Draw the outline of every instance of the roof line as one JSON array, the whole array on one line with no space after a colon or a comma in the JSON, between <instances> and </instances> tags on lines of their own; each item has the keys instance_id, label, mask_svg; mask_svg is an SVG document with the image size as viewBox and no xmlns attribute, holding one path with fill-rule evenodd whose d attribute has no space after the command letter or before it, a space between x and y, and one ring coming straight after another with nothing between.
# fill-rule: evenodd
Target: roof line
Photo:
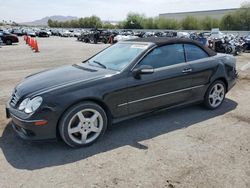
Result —
<instances>
[{"instance_id":1,"label":"roof line","mask_svg":"<svg viewBox=\"0 0 250 188\"><path fill-rule=\"evenodd\" d=\"M184 12L169 13L162 13L159 15L163 15L178 14L193 13L198 13L207 12L222 11L231 11L229 10L234 11L235 11L239 9L240 8L233 8L229 9L223 9L209 10L196 11Z\"/></svg>"}]
</instances>

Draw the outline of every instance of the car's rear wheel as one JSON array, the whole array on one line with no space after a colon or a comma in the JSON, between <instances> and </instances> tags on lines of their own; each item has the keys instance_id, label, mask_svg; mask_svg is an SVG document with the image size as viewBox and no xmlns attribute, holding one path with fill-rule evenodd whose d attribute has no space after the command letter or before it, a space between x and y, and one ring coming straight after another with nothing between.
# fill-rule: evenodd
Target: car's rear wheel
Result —
<instances>
[{"instance_id":1,"label":"car's rear wheel","mask_svg":"<svg viewBox=\"0 0 250 188\"><path fill-rule=\"evenodd\" d=\"M90 43L90 41L87 37L86 39L84 39L85 44L86 43Z\"/></svg>"},{"instance_id":2,"label":"car's rear wheel","mask_svg":"<svg viewBox=\"0 0 250 188\"><path fill-rule=\"evenodd\" d=\"M12 41L8 39L7 41L6 39L6 45L12 45Z\"/></svg>"},{"instance_id":3,"label":"car's rear wheel","mask_svg":"<svg viewBox=\"0 0 250 188\"><path fill-rule=\"evenodd\" d=\"M72 147L76 147L87 146L92 144L98 140L104 133L107 127L107 116L104 110L98 105L94 103L90 102L83 102L70 108L63 116L59 124L59 129L60 135L65 143Z\"/></svg>"},{"instance_id":4,"label":"car's rear wheel","mask_svg":"<svg viewBox=\"0 0 250 188\"><path fill-rule=\"evenodd\" d=\"M211 109L215 109L219 107L223 102L225 98L226 89L224 81L218 80L211 84L206 93L204 103L207 108Z\"/></svg>"}]
</instances>

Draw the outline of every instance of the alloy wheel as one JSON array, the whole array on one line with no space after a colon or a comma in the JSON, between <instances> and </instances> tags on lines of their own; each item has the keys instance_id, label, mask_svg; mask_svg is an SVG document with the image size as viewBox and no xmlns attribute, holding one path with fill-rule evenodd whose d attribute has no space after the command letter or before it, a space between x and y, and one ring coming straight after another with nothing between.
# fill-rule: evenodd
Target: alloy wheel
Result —
<instances>
[{"instance_id":1,"label":"alloy wheel","mask_svg":"<svg viewBox=\"0 0 250 188\"><path fill-rule=\"evenodd\" d=\"M210 91L209 96L209 101L210 105L214 108L218 107L223 101L225 96L225 91L224 86L220 83L218 83L214 85Z\"/></svg>"},{"instance_id":2,"label":"alloy wheel","mask_svg":"<svg viewBox=\"0 0 250 188\"><path fill-rule=\"evenodd\" d=\"M103 128L104 123L103 118L99 112L97 110L93 109L85 109L80 111L73 116L69 122L68 128L68 132L70 139L76 143L81 144L87 144L92 142L93 141L100 135Z\"/></svg>"}]
</instances>

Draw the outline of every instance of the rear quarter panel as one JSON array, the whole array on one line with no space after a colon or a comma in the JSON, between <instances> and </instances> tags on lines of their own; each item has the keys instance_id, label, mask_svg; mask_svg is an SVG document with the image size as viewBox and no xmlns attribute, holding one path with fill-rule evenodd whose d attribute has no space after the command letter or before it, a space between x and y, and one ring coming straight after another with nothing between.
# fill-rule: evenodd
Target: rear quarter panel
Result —
<instances>
[{"instance_id":1,"label":"rear quarter panel","mask_svg":"<svg viewBox=\"0 0 250 188\"><path fill-rule=\"evenodd\" d=\"M218 54L215 56L202 59L191 62L190 63L193 70L193 77L192 86L197 86L202 85L205 87L198 88L193 90L194 99L200 100L204 100L203 99L208 88L215 80L219 79L223 79L226 81L227 89L231 88L231 84L232 85L235 78L233 76L235 68L235 58L232 56L224 54Z\"/></svg>"}]
</instances>

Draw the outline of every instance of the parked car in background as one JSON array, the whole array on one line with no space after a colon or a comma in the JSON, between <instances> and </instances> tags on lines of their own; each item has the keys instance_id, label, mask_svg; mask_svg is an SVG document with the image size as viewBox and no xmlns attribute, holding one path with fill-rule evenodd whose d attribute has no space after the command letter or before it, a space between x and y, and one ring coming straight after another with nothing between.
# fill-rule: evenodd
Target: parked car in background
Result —
<instances>
[{"instance_id":1,"label":"parked car in background","mask_svg":"<svg viewBox=\"0 0 250 188\"><path fill-rule=\"evenodd\" d=\"M18 43L19 41L19 40L17 36L6 31L0 31L0 37L3 43L5 43L7 45L12 45L14 43Z\"/></svg>"},{"instance_id":2,"label":"parked car in background","mask_svg":"<svg viewBox=\"0 0 250 188\"><path fill-rule=\"evenodd\" d=\"M46 30L47 34L50 36L52 36L52 32L48 30Z\"/></svg>"},{"instance_id":3,"label":"parked car in background","mask_svg":"<svg viewBox=\"0 0 250 188\"><path fill-rule=\"evenodd\" d=\"M66 30L62 32L61 33L61 37L70 37L71 33L70 31Z\"/></svg>"},{"instance_id":4,"label":"parked car in background","mask_svg":"<svg viewBox=\"0 0 250 188\"><path fill-rule=\"evenodd\" d=\"M224 38L225 35L221 32L220 32L219 28L213 28L211 31L211 33L210 38L215 39L220 39Z\"/></svg>"},{"instance_id":5,"label":"parked car in background","mask_svg":"<svg viewBox=\"0 0 250 188\"><path fill-rule=\"evenodd\" d=\"M77 30L76 31L72 31L70 35L70 37L79 37L81 34L81 32Z\"/></svg>"},{"instance_id":6,"label":"parked car in background","mask_svg":"<svg viewBox=\"0 0 250 188\"><path fill-rule=\"evenodd\" d=\"M32 30L29 30L25 32L28 34L25 34L32 37L36 37L36 32Z\"/></svg>"},{"instance_id":7,"label":"parked car in background","mask_svg":"<svg viewBox=\"0 0 250 188\"><path fill-rule=\"evenodd\" d=\"M250 35L249 35L245 37L244 40L245 44L244 45L244 50L250 50Z\"/></svg>"},{"instance_id":8,"label":"parked car in background","mask_svg":"<svg viewBox=\"0 0 250 188\"><path fill-rule=\"evenodd\" d=\"M52 35L53 36L59 36L59 30L57 29L52 29L50 30Z\"/></svg>"},{"instance_id":9,"label":"parked car in background","mask_svg":"<svg viewBox=\"0 0 250 188\"><path fill-rule=\"evenodd\" d=\"M0 39L0 48L3 44L3 42L1 38Z\"/></svg>"},{"instance_id":10,"label":"parked car in background","mask_svg":"<svg viewBox=\"0 0 250 188\"><path fill-rule=\"evenodd\" d=\"M16 35L19 36L23 36L23 33L21 29L13 29L12 28L11 33Z\"/></svg>"},{"instance_id":11,"label":"parked car in background","mask_svg":"<svg viewBox=\"0 0 250 188\"><path fill-rule=\"evenodd\" d=\"M24 81L15 87L6 108L7 117L12 118L13 128L22 139L33 140L39 140L54 139L59 136L67 144L72 147L87 146L97 141L104 133L108 125L126 119L161 109L201 102L209 109L218 109L223 102L226 94L235 84L237 75L235 66L236 60L233 56L225 54L219 54L190 39L170 39L153 37L155 38L140 38L115 44L104 50L82 63L62 67L28 76Z\"/></svg>"},{"instance_id":12,"label":"parked car in background","mask_svg":"<svg viewBox=\"0 0 250 188\"><path fill-rule=\"evenodd\" d=\"M49 37L50 36L46 31L40 30L42 31L38 31L37 34L38 37Z\"/></svg>"},{"instance_id":13,"label":"parked car in background","mask_svg":"<svg viewBox=\"0 0 250 188\"><path fill-rule=\"evenodd\" d=\"M82 34L78 36L77 39L79 41L85 42L84 41L85 37L86 37L89 32L90 31L85 31L81 33Z\"/></svg>"},{"instance_id":14,"label":"parked car in background","mask_svg":"<svg viewBox=\"0 0 250 188\"><path fill-rule=\"evenodd\" d=\"M107 30L97 29L91 29L91 30L84 32L79 36L76 38L80 41L82 41L86 43L93 43L97 44L98 42L107 43L111 35L115 35L113 33Z\"/></svg>"},{"instance_id":15,"label":"parked car in background","mask_svg":"<svg viewBox=\"0 0 250 188\"><path fill-rule=\"evenodd\" d=\"M138 38L138 36L130 35L118 35L114 37L114 43L118 42L123 41L134 39Z\"/></svg>"}]
</instances>

